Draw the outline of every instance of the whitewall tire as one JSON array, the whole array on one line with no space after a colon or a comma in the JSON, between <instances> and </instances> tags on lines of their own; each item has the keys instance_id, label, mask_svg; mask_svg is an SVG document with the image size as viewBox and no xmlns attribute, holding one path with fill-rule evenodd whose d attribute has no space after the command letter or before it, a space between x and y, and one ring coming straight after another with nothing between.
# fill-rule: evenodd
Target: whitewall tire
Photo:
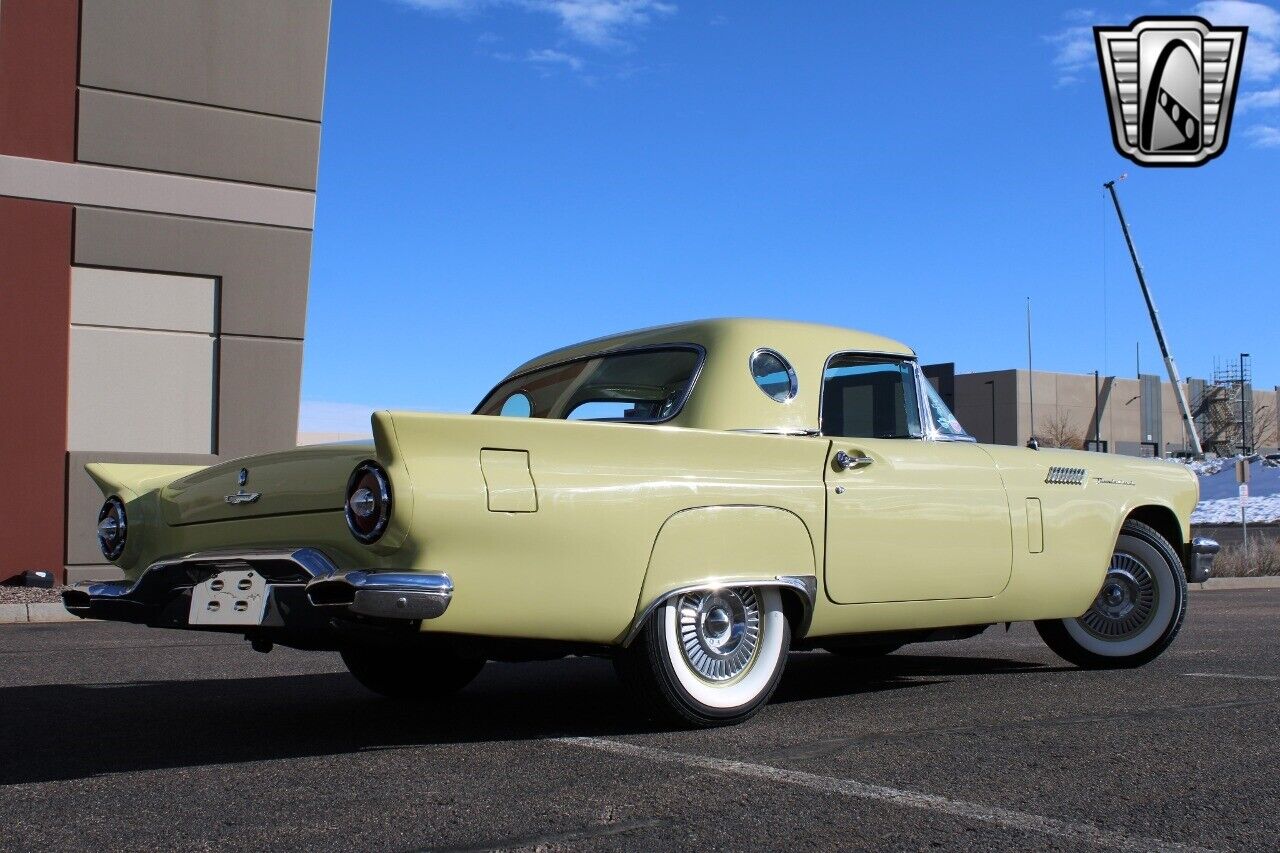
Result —
<instances>
[{"instance_id":1,"label":"whitewall tire","mask_svg":"<svg viewBox=\"0 0 1280 853\"><path fill-rule=\"evenodd\" d=\"M790 627L782 604L782 593L775 587L728 587L687 592L664 601L652 614L635 641L614 659L619 675L653 717L684 725L713 726L743 722L767 702L781 678L790 645Z\"/></svg>"},{"instance_id":2,"label":"whitewall tire","mask_svg":"<svg viewBox=\"0 0 1280 853\"><path fill-rule=\"evenodd\" d=\"M1118 668L1139 666L1152 660L1171 644L1179 631L1185 614L1187 591L1185 572L1178 556L1168 541L1149 525L1130 520L1123 526L1101 589L1088 610L1076 619L1036 621L1037 631L1054 652L1068 661L1087 668Z\"/></svg>"}]
</instances>

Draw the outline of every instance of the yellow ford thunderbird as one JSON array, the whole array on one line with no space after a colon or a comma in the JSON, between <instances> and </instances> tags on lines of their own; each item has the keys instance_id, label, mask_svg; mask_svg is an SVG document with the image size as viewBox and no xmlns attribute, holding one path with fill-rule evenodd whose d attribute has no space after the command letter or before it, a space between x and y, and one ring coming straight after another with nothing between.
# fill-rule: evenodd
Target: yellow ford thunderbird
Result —
<instances>
[{"instance_id":1,"label":"yellow ford thunderbird","mask_svg":"<svg viewBox=\"0 0 1280 853\"><path fill-rule=\"evenodd\" d=\"M1092 453L982 445L969 436L922 373L910 347L882 337L834 327L758 320L713 320L648 329L555 350L514 369L467 416L378 411L372 415L373 442L305 447L205 467L109 464L86 466L106 497L98 518L98 542L128 579L70 589L64 605L80 616L182 629L241 633L261 652L275 645L340 652L355 679L388 697L430 699L464 688L489 660L528 660L574 654L606 655L649 713L680 725L710 726L743 721L770 699L791 650L820 648L851 657L885 654L904 644L972 636L997 623L1031 620L1053 651L1081 667L1130 667L1150 661L1172 643L1184 617L1188 582L1207 578L1217 544L1190 536L1189 518L1198 498L1197 479L1179 464Z\"/></svg>"}]
</instances>

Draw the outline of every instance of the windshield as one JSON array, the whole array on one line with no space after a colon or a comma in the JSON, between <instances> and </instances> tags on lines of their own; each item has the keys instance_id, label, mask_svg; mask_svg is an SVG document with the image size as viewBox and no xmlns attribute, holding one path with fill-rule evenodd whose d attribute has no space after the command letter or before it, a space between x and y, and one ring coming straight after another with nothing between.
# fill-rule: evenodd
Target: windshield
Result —
<instances>
[{"instance_id":1,"label":"windshield","mask_svg":"<svg viewBox=\"0 0 1280 853\"><path fill-rule=\"evenodd\" d=\"M475 414L579 420L650 423L668 420L678 412L687 397L701 362L701 352L690 346L630 351L583 358L532 371L510 379L497 386L475 410Z\"/></svg>"}]
</instances>

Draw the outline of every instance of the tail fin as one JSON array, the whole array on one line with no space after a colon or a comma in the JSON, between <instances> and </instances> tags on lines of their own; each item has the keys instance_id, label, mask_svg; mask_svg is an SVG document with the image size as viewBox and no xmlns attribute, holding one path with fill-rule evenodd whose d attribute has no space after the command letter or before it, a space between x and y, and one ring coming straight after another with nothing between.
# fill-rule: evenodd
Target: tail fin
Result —
<instances>
[{"instance_id":1,"label":"tail fin","mask_svg":"<svg viewBox=\"0 0 1280 853\"><path fill-rule=\"evenodd\" d=\"M125 497L138 497L182 477L200 470L207 466L116 463L90 463L85 466L85 470L102 491L104 496L119 494Z\"/></svg>"}]
</instances>

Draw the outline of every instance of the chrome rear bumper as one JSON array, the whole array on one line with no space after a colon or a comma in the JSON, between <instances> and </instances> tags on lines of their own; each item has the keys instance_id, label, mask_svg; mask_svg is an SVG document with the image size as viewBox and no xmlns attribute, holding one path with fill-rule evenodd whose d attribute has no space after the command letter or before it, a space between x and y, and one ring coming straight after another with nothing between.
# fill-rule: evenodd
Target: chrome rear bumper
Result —
<instances>
[{"instance_id":1,"label":"chrome rear bumper","mask_svg":"<svg viewBox=\"0 0 1280 853\"><path fill-rule=\"evenodd\" d=\"M307 600L314 606L322 608L341 607L360 615L382 618L419 620L436 618L443 614L451 601L453 586L449 576L442 574L429 574L353 571L343 574L314 580L306 585Z\"/></svg>"},{"instance_id":2,"label":"chrome rear bumper","mask_svg":"<svg viewBox=\"0 0 1280 853\"><path fill-rule=\"evenodd\" d=\"M190 627L187 614L192 588L222 572L252 570L267 580L268 602L262 627L324 627L333 618L357 619L363 617L404 623L435 618L446 612L454 589L449 576L439 573L353 571L341 572L333 561L315 548L284 550L205 552L154 562L136 580L93 583L63 591L65 609L80 617Z\"/></svg>"}]
</instances>

